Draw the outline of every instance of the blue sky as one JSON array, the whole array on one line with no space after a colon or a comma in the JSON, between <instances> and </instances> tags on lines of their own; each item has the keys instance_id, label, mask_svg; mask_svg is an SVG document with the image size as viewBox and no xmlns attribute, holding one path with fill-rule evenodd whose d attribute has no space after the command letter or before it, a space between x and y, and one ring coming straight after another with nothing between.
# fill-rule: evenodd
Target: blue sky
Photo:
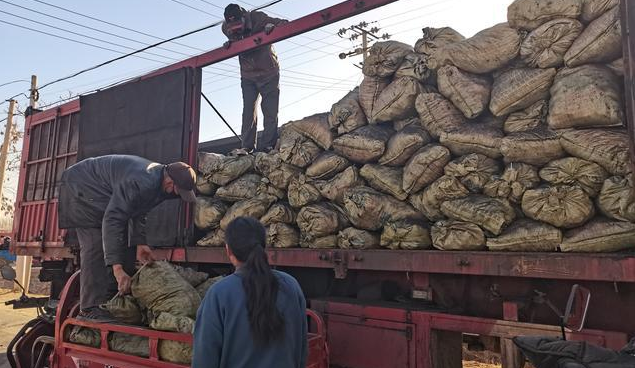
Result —
<instances>
[{"instance_id":1,"label":"blue sky","mask_svg":"<svg viewBox=\"0 0 635 368\"><path fill-rule=\"evenodd\" d=\"M3 53L0 71L0 84L18 80L22 81L0 87L0 99L28 90L30 74L36 74L42 84L155 42L220 20L226 2L215 0L46 0L42 1L130 29L112 26L52 7L36 0L0 0L0 29ZM320 112L328 111L331 105L361 81L361 71L352 64L362 58L340 60L337 54L353 49L357 44L336 35L338 29L363 21L372 22L396 40L412 44L420 37L422 27L451 26L467 37L482 29L506 21L506 9L511 0L401 0L394 3L349 19L279 43L275 45L281 65L281 81L280 124ZM143 54L141 58L129 58L42 90L40 102L49 104L73 94L86 92L160 67L219 46L225 41L220 28L216 27ZM242 107L237 59L233 59L205 68L203 78L203 90L238 132ZM284 0L264 10L273 16L294 19L340 2L336 0ZM201 114L201 142L232 135L219 118L203 103ZM248 0L239 3L248 9L266 1ZM32 30L44 31L78 41L74 42L39 33ZM19 108L23 109L29 102L23 97L18 97ZM10 176L8 186L12 192L16 181ZM7 103L0 105L0 113L3 118ZM85 44L93 44L110 50L101 49ZM34 29L28 31L15 25Z\"/></svg>"}]
</instances>

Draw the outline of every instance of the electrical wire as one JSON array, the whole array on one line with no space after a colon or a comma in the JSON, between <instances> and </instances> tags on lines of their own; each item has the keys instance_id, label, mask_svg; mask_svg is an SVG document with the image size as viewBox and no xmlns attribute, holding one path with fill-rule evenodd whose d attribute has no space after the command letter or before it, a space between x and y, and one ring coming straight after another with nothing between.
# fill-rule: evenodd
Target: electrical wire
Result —
<instances>
[{"instance_id":1,"label":"electrical wire","mask_svg":"<svg viewBox=\"0 0 635 368\"><path fill-rule=\"evenodd\" d=\"M201 12L214 17L218 19L224 19L215 14L207 12L207 11L201 9L182 2L178 0L168 0L181 5L188 8Z\"/></svg>"},{"instance_id":2,"label":"electrical wire","mask_svg":"<svg viewBox=\"0 0 635 368\"><path fill-rule=\"evenodd\" d=\"M15 80L13 81L12 81L0 84L0 88L1 87L8 85L17 83L22 82L30 83L30 81L26 80Z\"/></svg>"}]
</instances>

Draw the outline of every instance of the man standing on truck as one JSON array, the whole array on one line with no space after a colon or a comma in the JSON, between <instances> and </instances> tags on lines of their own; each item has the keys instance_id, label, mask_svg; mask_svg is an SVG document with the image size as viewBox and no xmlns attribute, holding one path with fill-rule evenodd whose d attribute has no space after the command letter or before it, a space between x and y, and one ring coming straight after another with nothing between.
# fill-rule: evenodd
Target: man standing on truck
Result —
<instances>
[{"instance_id":1,"label":"man standing on truck","mask_svg":"<svg viewBox=\"0 0 635 368\"><path fill-rule=\"evenodd\" d=\"M103 322L109 322L113 320L109 313L99 307L117 293L126 294L130 292L130 286L137 256L144 263L153 262L152 252L146 241L145 225L147 213L166 199L180 198L187 202L196 202L195 192L196 174L190 166L182 162L175 162L167 165L156 163L141 157L129 155L109 155L82 160L65 170L60 182L58 213L60 229L75 229L80 249L80 318Z\"/></svg>"},{"instance_id":2,"label":"man standing on truck","mask_svg":"<svg viewBox=\"0 0 635 368\"><path fill-rule=\"evenodd\" d=\"M269 151L275 146L278 135L279 81L280 77L278 60L272 45L265 45L239 55L239 60L241 75L241 84L243 99L243 108L241 133L242 147L237 153L245 154L256 150L257 128L257 116L256 105L260 96L262 97L261 106L264 119L264 129L262 137L257 147L259 151ZM260 11L247 11L236 4L228 4L224 11L223 33L229 38L224 47L229 48L232 42L264 31L266 34L270 34L276 26L287 21L282 19L273 18Z\"/></svg>"}]
</instances>

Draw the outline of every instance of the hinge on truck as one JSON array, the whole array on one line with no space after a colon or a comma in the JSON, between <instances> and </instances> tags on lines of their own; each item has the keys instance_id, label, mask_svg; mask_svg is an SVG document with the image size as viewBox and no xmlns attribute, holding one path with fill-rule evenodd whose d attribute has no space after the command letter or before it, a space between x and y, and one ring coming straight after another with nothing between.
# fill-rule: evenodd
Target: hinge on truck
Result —
<instances>
[{"instance_id":1,"label":"hinge on truck","mask_svg":"<svg viewBox=\"0 0 635 368\"><path fill-rule=\"evenodd\" d=\"M334 251L330 253L330 256L324 257L330 260L333 265L334 273L336 279L342 279L346 278L347 274L348 266L348 253L344 252Z\"/></svg>"}]
</instances>

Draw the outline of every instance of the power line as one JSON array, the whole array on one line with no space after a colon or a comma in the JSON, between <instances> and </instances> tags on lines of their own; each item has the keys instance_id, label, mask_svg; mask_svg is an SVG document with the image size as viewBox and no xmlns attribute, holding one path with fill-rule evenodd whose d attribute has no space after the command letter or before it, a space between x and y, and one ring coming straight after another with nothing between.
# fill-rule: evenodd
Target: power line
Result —
<instances>
[{"instance_id":1,"label":"power line","mask_svg":"<svg viewBox=\"0 0 635 368\"><path fill-rule=\"evenodd\" d=\"M207 11L201 9L182 2L178 0L168 0L181 5L194 10L201 12L219 19L224 19L215 14L207 12Z\"/></svg>"},{"instance_id":2,"label":"power line","mask_svg":"<svg viewBox=\"0 0 635 368\"><path fill-rule=\"evenodd\" d=\"M0 83L0 87L2 87L8 85L17 83L22 82L30 83L30 81L26 80L16 80L8 82L1 84Z\"/></svg>"}]
</instances>

